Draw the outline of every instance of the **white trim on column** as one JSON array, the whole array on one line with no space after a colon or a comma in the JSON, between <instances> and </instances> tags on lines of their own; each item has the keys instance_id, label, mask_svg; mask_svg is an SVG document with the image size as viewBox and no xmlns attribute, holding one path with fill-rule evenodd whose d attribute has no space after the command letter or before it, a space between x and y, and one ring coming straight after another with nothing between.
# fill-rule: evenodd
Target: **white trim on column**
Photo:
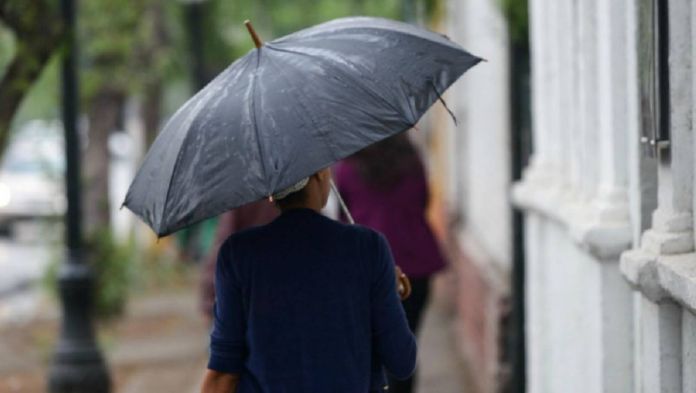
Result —
<instances>
[{"instance_id":1,"label":"white trim on column","mask_svg":"<svg viewBox=\"0 0 696 393\"><path fill-rule=\"evenodd\" d=\"M669 271L665 265L671 259L667 256L685 254L694 256L694 243L692 207L694 173L692 157L693 153L692 125L691 112L693 106L691 97L692 81L691 71L692 51L691 2L687 0L674 0L669 3L670 48L670 84L671 160L660 163L658 171L658 207L654 213L652 227L643 234L640 248L624 253L621 259L621 269L628 281L646 296L654 301L660 301L673 293L672 289L677 285L696 288L696 281L687 274L671 274L672 281L660 280L660 272ZM688 308L690 302L681 299ZM696 259L692 259L690 264L695 264Z\"/></svg>"},{"instance_id":2,"label":"white trim on column","mask_svg":"<svg viewBox=\"0 0 696 393\"><path fill-rule=\"evenodd\" d=\"M569 78L579 77L579 89L567 89L560 94L573 95L581 105L566 106L559 118L566 118L566 125L558 129L546 129L545 114L549 112L548 106L537 108L535 114L543 118L540 122L535 122L534 139L545 138L554 132L578 137L570 148L574 153L564 155L574 161L573 168L582 172L590 164L595 165L594 175L579 174L568 176L543 166L533 166L520 183L513 185L512 196L514 203L520 207L537 212L565 226L574 240L596 258L603 261L618 260L620 253L631 247L631 229L627 196L626 137L629 119L625 111L627 96L626 76L629 66L627 56L621 49L625 49L626 31L625 11L620 1L614 2L593 1L579 6L580 16L573 19L581 24L574 30L580 33L580 50L573 54L573 45L566 43L566 62L542 64L541 67L574 67L575 62L582 64L577 75ZM534 104L548 102L547 97L538 97L547 81L534 80ZM547 58L537 58L544 49L534 51L533 63L535 68ZM555 31L546 35L561 35L572 37L567 31ZM597 29L602 31L603 40L597 40ZM563 5L570 8L571 2L564 0ZM533 48L536 43L543 44L533 36ZM601 104L596 102L598 94L602 95ZM568 177L575 180L569 188ZM586 195L578 196L580 190L586 191ZM552 95L550 100L559 101L558 97ZM533 77L544 77L540 72ZM568 23L565 17L560 23ZM531 12L540 12L533 7ZM601 111L605 105L609 109Z\"/></svg>"}]
</instances>

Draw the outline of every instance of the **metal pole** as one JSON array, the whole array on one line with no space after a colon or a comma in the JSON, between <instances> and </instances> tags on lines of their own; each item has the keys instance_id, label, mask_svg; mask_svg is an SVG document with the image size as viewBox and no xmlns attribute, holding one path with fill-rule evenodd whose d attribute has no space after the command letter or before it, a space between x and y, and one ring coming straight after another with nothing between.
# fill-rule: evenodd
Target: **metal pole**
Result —
<instances>
[{"instance_id":1,"label":"metal pole","mask_svg":"<svg viewBox=\"0 0 696 393\"><path fill-rule=\"evenodd\" d=\"M77 128L78 106L78 80L76 70L77 45L75 37L75 4L73 0L60 0L65 31L65 49L62 64L62 115L65 134L67 210L65 219L66 229L66 251L65 260L59 271L59 289L62 306L62 321L60 335L51 364L48 379L48 388L51 393L108 393L110 389L110 381L107 368L94 338L91 316L93 291L93 276L90 267L85 263L82 253L82 226L80 174L80 142Z\"/></svg>"},{"instance_id":2,"label":"metal pole","mask_svg":"<svg viewBox=\"0 0 696 393\"><path fill-rule=\"evenodd\" d=\"M346 204L333 180L334 179L330 179L330 186L332 190L337 198L342 211L350 224L355 224L355 222Z\"/></svg>"},{"instance_id":3,"label":"metal pole","mask_svg":"<svg viewBox=\"0 0 696 393\"><path fill-rule=\"evenodd\" d=\"M524 216L522 211L513 207L512 212L513 256L513 264L511 272L511 285L512 291L510 324L508 332L507 354L511 372L506 392L515 393L526 393L526 343L525 320L526 316L525 301L525 275ZM518 182L522 177L522 170L527 166L531 153L532 142L531 138L532 120L531 116L530 65L530 58L528 41L520 42L515 42L511 38L510 57L510 93L509 97L512 109L511 114L510 138L511 170L513 180Z\"/></svg>"},{"instance_id":4,"label":"metal pole","mask_svg":"<svg viewBox=\"0 0 696 393\"><path fill-rule=\"evenodd\" d=\"M192 77L195 91L197 91L201 89L209 82L207 73L203 41L204 37L203 25L204 9L204 1L190 1L186 6L185 16L188 29L189 40L192 68Z\"/></svg>"}]
</instances>

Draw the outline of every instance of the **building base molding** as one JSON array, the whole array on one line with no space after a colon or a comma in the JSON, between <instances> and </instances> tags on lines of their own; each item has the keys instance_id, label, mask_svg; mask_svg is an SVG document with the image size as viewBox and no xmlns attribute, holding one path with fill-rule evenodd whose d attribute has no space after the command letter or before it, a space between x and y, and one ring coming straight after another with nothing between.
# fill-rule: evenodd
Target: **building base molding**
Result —
<instances>
[{"instance_id":1,"label":"building base molding","mask_svg":"<svg viewBox=\"0 0 696 393\"><path fill-rule=\"evenodd\" d=\"M572 239L595 259L606 262L616 262L623 252L631 248L632 240L632 235L628 212L629 208L625 192L614 192L611 197L583 198L576 195L572 190L568 189L559 192L562 182L560 178L553 181L549 174L543 176L536 174L530 176L515 184L512 189L512 201L519 208L534 212L565 227ZM543 183L534 180L540 178L546 179Z\"/></svg>"}]
</instances>

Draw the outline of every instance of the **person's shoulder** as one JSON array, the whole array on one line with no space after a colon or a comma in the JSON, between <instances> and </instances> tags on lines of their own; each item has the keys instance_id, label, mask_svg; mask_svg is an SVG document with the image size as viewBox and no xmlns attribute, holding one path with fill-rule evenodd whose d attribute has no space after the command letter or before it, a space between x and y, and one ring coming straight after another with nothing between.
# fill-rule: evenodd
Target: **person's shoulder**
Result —
<instances>
[{"instance_id":1,"label":"person's shoulder","mask_svg":"<svg viewBox=\"0 0 696 393\"><path fill-rule=\"evenodd\" d=\"M385 241L384 235L377 231L369 227L358 224L351 224L345 223L338 221L332 220L342 233L343 236L357 239L363 242L367 242L371 244L378 243Z\"/></svg>"},{"instance_id":2,"label":"person's shoulder","mask_svg":"<svg viewBox=\"0 0 696 393\"><path fill-rule=\"evenodd\" d=\"M238 249L245 245L256 242L267 237L268 228L270 224L263 225L246 228L230 235L223 243L221 248L232 249Z\"/></svg>"}]
</instances>

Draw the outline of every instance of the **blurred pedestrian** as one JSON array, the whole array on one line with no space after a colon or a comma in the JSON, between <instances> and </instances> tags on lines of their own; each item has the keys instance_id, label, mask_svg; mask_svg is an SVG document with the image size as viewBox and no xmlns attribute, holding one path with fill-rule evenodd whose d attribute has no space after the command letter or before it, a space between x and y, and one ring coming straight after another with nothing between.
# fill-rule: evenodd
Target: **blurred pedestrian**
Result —
<instances>
[{"instance_id":1,"label":"blurred pedestrian","mask_svg":"<svg viewBox=\"0 0 696 393\"><path fill-rule=\"evenodd\" d=\"M266 200L261 200L235 209L220 216L216 231L214 243L206 257L202 269L200 288L200 303L201 311L208 321L212 321L215 298L214 278L218 253L220 247L225 240L233 234L246 229L267 224L274 220L278 216L279 211L273 204Z\"/></svg>"},{"instance_id":2,"label":"blurred pedestrian","mask_svg":"<svg viewBox=\"0 0 696 393\"><path fill-rule=\"evenodd\" d=\"M220 248L215 279L216 302L208 368L202 388L203 393L223 392L354 393L383 391L382 367L397 378L408 378L415 368L416 344L397 293L395 266L388 244L382 235L365 227L343 224L321 215L320 211L326 204L330 187L331 170L325 169L272 196L282 214L270 224L236 233L226 240Z\"/></svg>"},{"instance_id":3,"label":"blurred pedestrian","mask_svg":"<svg viewBox=\"0 0 696 393\"><path fill-rule=\"evenodd\" d=\"M384 234L392 249L395 261L410 279L412 288L411 296L403 302L410 328L415 334L418 330L424 308L428 299L431 277L446 265L433 232L426 219L426 212L429 200L429 191L424 166L415 148L405 132L370 146L336 165L335 171L337 186L356 222L376 230ZM413 391L414 379L410 378L404 381L390 380L390 392L405 393Z\"/></svg>"}]
</instances>

